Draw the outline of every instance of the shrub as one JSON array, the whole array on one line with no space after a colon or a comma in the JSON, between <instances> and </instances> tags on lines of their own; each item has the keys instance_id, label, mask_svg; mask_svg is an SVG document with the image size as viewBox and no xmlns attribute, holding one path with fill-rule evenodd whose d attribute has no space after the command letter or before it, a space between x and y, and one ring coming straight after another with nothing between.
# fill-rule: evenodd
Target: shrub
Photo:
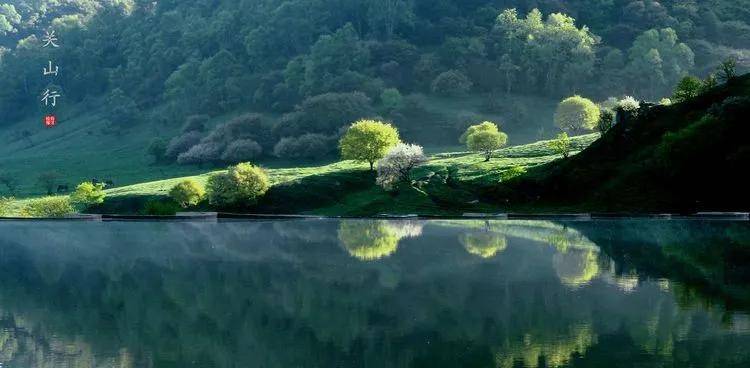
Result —
<instances>
[{"instance_id":1,"label":"shrub","mask_svg":"<svg viewBox=\"0 0 750 368\"><path fill-rule=\"evenodd\" d=\"M4 197L0 197L0 217L5 216L9 213L10 209L9 210L10 205L14 200L14 198L10 197L11 198Z\"/></svg>"},{"instance_id":2,"label":"shrub","mask_svg":"<svg viewBox=\"0 0 750 368\"><path fill-rule=\"evenodd\" d=\"M142 211L141 210L142 214L150 216L173 216L179 211L179 207L174 201L148 200L146 203Z\"/></svg>"},{"instance_id":3,"label":"shrub","mask_svg":"<svg viewBox=\"0 0 750 368\"><path fill-rule=\"evenodd\" d=\"M318 159L326 156L333 152L332 147L336 147L332 143L333 139L324 135L318 134L306 134L296 138L286 137L281 139L274 148L274 155L281 158L296 159Z\"/></svg>"},{"instance_id":4,"label":"shrub","mask_svg":"<svg viewBox=\"0 0 750 368\"><path fill-rule=\"evenodd\" d=\"M469 78L459 71L451 70L442 73L433 80L431 87L432 92L444 96L459 96L468 93L471 89L473 85Z\"/></svg>"},{"instance_id":5,"label":"shrub","mask_svg":"<svg viewBox=\"0 0 750 368\"><path fill-rule=\"evenodd\" d=\"M226 173L215 174L209 177L206 188L209 201L212 205L219 207L234 207L255 204L259 198L263 196L268 190L270 186L270 181L266 172L259 167L246 163L242 163L235 166L229 167Z\"/></svg>"},{"instance_id":6,"label":"shrub","mask_svg":"<svg viewBox=\"0 0 750 368\"><path fill-rule=\"evenodd\" d=\"M500 182L504 182L507 181L524 174L528 171L527 170L524 166L520 166L516 165L504 171L500 174Z\"/></svg>"},{"instance_id":7,"label":"shrub","mask_svg":"<svg viewBox=\"0 0 750 368\"><path fill-rule=\"evenodd\" d=\"M195 131L196 132L201 132L205 131L205 126L211 118L207 115L191 115L186 118L186 120L181 129L182 134Z\"/></svg>"},{"instance_id":8,"label":"shrub","mask_svg":"<svg viewBox=\"0 0 750 368\"><path fill-rule=\"evenodd\" d=\"M384 157L389 150L400 142L399 134L396 128L389 124L378 121L370 120L361 120L351 125L340 141L341 158L345 160L352 160L369 163L371 172L374 168L374 163L378 160Z\"/></svg>"},{"instance_id":9,"label":"shrub","mask_svg":"<svg viewBox=\"0 0 750 368\"><path fill-rule=\"evenodd\" d=\"M557 154L561 154L564 158L568 158L571 148L571 141L567 133L563 132L564 133L559 134L556 139L549 142L549 147Z\"/></svg>"},{"instance_id":10,"label":"shrub","mask_svg":"<svg viewBox=\"0 0 750 368\"><path fill-rule=\"evenodd\" d=\"M180 154L187 152L191 148L196 145L200 142L202 138L202 133L195 131L191 131L174 138L168 144L164 155L166 159L172 160L176 160Z\"/></svg>"},{"instance_id":11,"label":"shrub","mask_svg":"<svg viewBox=\"0 0 750 368\"><path fill-rule=\"evenodd\" d=\"M576 95L563 100L558 106L554 116L555 124L561 129L565 131L572 132L589 131L595 129L600 116L600 109L595 103L588 99Z\"/></svg>"},{"instance_id":12,"label":"shrub","mask_svg":"<svg viewBox=\"0 0 750 368\"><path fill-rule=\"evenodd\" d=\"M418 145L400 143L389 150L387 154L378 163L378 174L376 183L387 190L391 190L399 183L406 183L410 182L410 174L411 170L427 161L427 159L423 152L423 148Z\"/></svg>"},{"instance_id":13,"label":"shrub","mask_svg":"<svg viewBox=\"0 0 750 368\"><path fill-rule=\"evenodd\" d=\"M736 69L737 65L737 61L733 58L729 58L721 63L719 66L719 78L722 82L727 83L737 76L737 72Z\"/></svg>"},{"instance_id":14,"label":"shrub","mask_svg":"<svg viewBox=\"0 0 750 368\"><path fill-rule=\"evenodd\" d=\"M635 112L640 109L640 103L638 100L631 96L626 96L618 102L617 108L623 111L630 112Z\"/></svg>"},{"instance_id":15,"label":"shrub","mask_svg":"<svg viewBox=\"0 0 750 368\"><path fill-rule=\"evenodd\" d=\"M89 182L85 182L78 185L75 191L71 194L70 199L71 203L82 207L86 207L97 204L100 204L104 202L106 196L104 190L104 184L99 183L95 184Z\"/></svg>"},{"instance_id":16,"label":"shrub","mask_svg":"<svg viewBox=\"0 0 750 368\"><path fill-rule=\"evenodd\" d=\"M75 210L72 205L68 197L58 196L54 197L50 196L32 200L22 209L22 214L24 217L41 218L62 218L74 214Z\"/></svg>"},{"instance_id":17,"label":"shrub","mask_svg":"<svg viewBox=\"0 0 750 368\"><path fill-rule=\"evenodd\" d=\"M205 187L193 180L184 180L173 187L169 192L169 197L172 199L183 208L196 205L202 201L206 193Z\"/></svg>"},{"instance_id":18,"label":"shrub","mask_svg":"<svg viewBox=\"0 0 750 368\"><path fill-rule=\"evenodd\" d=\"M669 98L663 98L659 101L659 105L665 106L669 106L673 104L673 101Z\"/></svg>"},{"instance_id":19,"label":"shrub","mask_svg":"<svg viewBox=\"0 0 750 368\"><path fill-rule=\"evenodd\" d=\"M255 141L250 139L242 139L231 142L221 155L221 159L226 162L233 163L246 161L254 159L261 155L262 151L262 147Z\"/></svg>"},{"instance_id":20,"label":"shrub","mask_svg":"<svg viewBox=\"0 0 750 368\"><path fill-rule=\"evenodd\" d=\"M147 149L148 154L154 158L154 162L159 163L165 161L165 156L168 143L164 140L160 138L155 138L157 139L152 140Z\"/></svg>"},{"instance_id":21,"label":"shrub","mask_svg":"<svg viewBox=\"0 0 750 368\"><path fill-rule=\"evenodd\" d=\"M490 161L492 152L504 146L507 142L507 134L500 132L496 124L489 122L484 122L481 124L469 127L462 137L465 141L469 150L481 153L485 156L486 161Z\"/></svg>"},{"instance_id":22,"label":"shrub","mask_svg":"<svg viewBox=\"0 0 750 368\"><path fill-rule=\"evenodd\" d=\"M200 143L217 143L223 145L222 150L232 142L241 139L252 139L257 142L271 137L264 137L263 133L269 130L264 124L261 115L251 113L238 116L225 123L218 126L203 139Z\"/></svg>"},{"instance_id":23,"label":"shrub","mask_svg":"<svg viewBox=\"0 0 750 368\"><path fill-rule=\"evenodd\" d=\"M695 77L691 76L686 76L678 83L673 94L673 100L679 103L692 99L696 97L700 94L703 87L703 82L699 79Z\"/></svg>"},{"instance_id":24,"label":"shrub","mask_svg":"<svg viewBox=\"0 0 750 368\"><path fill-rule=\"evenodd\" d=\"M601 109L600 116L599 120L597 124L597 128L599 132L604 133L610 129L614 125L615 115L614 111L607 109Z\"/></svg>"},{"instance_id":25,"label":"shrub","mask_svg":"<svg viewBox=\"0 0 750 368\"><path fill-rule=\"evenodd\" d=\"M220 143L208 142L210 143L201 143L192 147L186 152L179 155L177 161L178 163L183 165L192 164L214 163L220 161L223 147Z\"/></svg>"}]
</instances>

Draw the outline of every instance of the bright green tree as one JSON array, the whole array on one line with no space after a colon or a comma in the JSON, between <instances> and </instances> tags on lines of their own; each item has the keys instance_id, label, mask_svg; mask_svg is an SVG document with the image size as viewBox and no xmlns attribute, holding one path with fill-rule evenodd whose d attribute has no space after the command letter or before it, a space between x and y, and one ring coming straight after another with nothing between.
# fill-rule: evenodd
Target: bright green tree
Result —
<instances>
[{"instance_id":1,"label":"bright green tree","mask_svg":"<svg viewBox=\"0 0 750 368\"><path fill-rule=\"evenodd\" d=\"M557 138L549 142L549 146L555 153L560 154L565 158L568 158L572 146L571 141L567 133L563 132L557 136Z\"/></svg>"},{"instance_id":2,"label":"bright green tree","mask_svg":"<svg viewBox=\"0 0 750 368\"><path fill-rule=\"evenodd\" d=\"M85 207L97 204L100 204L104 202L106 196L104 190L104 184L99 183L95 184L91 182L83 182L77 186L75 191L70 196L71 203L80 206Z\"/></svg>"},{"instance_id":3,"label":"bright green tree","mask_svg":"<svg viewBox=\"0 0 750 368\"><path fill-rule=\"evenodd\" d=\"M482 122L484 123L469 127L460 140L465 140L468 149L472 151L482 153L485 157L486 161L490 161L492 152L501 148L507 143L508 135L500 131L496 124L489 122Z\"/></svg>"},{"instance_id":4,"label":"bright green tree","mask_svg":"<svg viewBox=\"0 0 750 368\"><path fill-rule=\"evenodd\" d=\"M575 95L564 100L559 104L555 113L554 118L555 124L561 129L565 131L572 132L589 131L595 129L600 117L600 109L595 103L588 99Z\"/></svg>"},{"instance_id":5,"label":"bright green tree","mask_svg":"<svg viewBox=\"0 0 750 368\"><path fill-rule=\"evenodd\" d=\"M176 184L169 192L169 196L182 207L185 208L196 205L204 198L206 191L202 185L193 180L188 179Z\"/></svg>"},{"instance_id":6,"label":"bright green tree","mask_svg":"<svg viewBox=\"0 0 750 368\"><path fill-rule=\"evenodd\" d=\"M400 141L399 134L396 128L389 124L378 121L370 120L361 120L352 124L340 141L340 149L342 159L369 163L371 172L374 170L374 163L385 156L389 149L397 145Z\"/></svg>"}]
</instances>

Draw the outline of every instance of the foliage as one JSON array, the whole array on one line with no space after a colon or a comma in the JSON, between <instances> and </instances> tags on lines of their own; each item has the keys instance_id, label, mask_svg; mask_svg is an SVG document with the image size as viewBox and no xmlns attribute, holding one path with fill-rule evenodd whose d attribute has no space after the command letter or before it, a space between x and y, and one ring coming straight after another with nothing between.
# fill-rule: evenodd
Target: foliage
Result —
<instances>
[{"instance_id":1,"label":"foliage","mask_svg":"<svg viewBox=\"0 0 750 368\"><path fill-rule=\"evenodd\" d=\"M571 133L585 131L589 131L595 129L600 117L600 109L595 103L588 99L575 95L564 100L559 104L554 117L555 124L561 129Z\"/></svg>"},{"instance_id":2,"label":"foliage","mask_svg":"<svg viewBox=\"0 0 750 368\"><path fill-rule=\"evenodd\" d=\"M630 113L636 113L640 108L640 102L631 96L626 96L618 102L617 108L622 111Z\"/></svg>"},{"instance_id":3,"label":"foliage","mask_svg":"<svg viewBox=\"0 0 750 368\"><path fill-rule=\"evenodd\" d=\"M21 212L23 217L42 218L59 218L68 216L74 214L75 210L73 207L69 198L62 196L50 196L41 198L30 200L22 210Z\"/></svg>"},{"instance_id":4,"label":"foliage","mask_svg":"<svg viewBox=\"0 0 750 368\"><path fill-rule=\"evenodd\" d=\"M600 109L600 115L599 120L597 124L597 129L600 133L604 133L608 131L614 125L615 117L615 113L612 109Z\"/></svg>"},{"instance_id":5,"label":"foliage","mask_svg":"<svg viewBox=\"0 0 750 368\"><path fill-rule=\"evenodd\" d=\"M371 261L384 258L394 253L397 249L399 241L398 235L385 223L381 221L361 220L343 221L339 224L338 236L339 241L346 250L354 257L363 261Z\"/></svg>"},{"instance_id":6,"label":"foliage","mask_svg":"<svg viewBox=\"0 0 750 368\"><path fill-rule=\"evenodd\" d=\"M382 92L380 96L381 104L385 111L392 111L397 109L401 107L403 103L403 98L401 94L398 89L394 88L387 88Z\"/></svg>"},{"instance_id":7,"label":"foliage","mask_svg":"<svg viewBox=\"0 0 750 368\"><path fill-rule=\"evenodd\" d=\"M192 147L187 151L179 155L177 159L177 163L182 165L195 164L216 163L220 161L223 153L224 147L220 142L206 142L204 143L200 143Z\"/></svg>"},{"instance_id":8,"label":"foliage","mask_svg":"<svg viewBox=\"0 0 750 368\"><path fill-rule=\"evenodd\" d=\"M483 258L488 259L493 257L507 248L507 241L505 235L491 232L472 232L459 235L459 241L470 254Z\"/></svg>"},{"instance_id":9,"label":"foliage","mask_svg":"<svg viewBox=\"0 0 750 368\"><path fill-rule=\"evenodd\" d=\"M225 173L214 174L209 177L206 187L207 193L210 204L222 208L228 208L255 204L259 198L263 196L269 189L270 183L268 175L262 168L246 163L241 163L235 166L230 166Z\"/></svg>"},{"instance_id":10,"label":"foliage","mask_svg":"<svg viewBox=\"0 0 750 368\"><path fill-rule=\"evenodd\" d=\"M377 172L377 184L387 190L394 189L398 183L410 183L410 174L413 169L428 161L421 146L410 144L401 143L391 148L383 158L378 161Z\"/></svg>"},{"instance_id":11,"label":"foliage","mask_svg":"<svg viewBox=\"0 0 750 368\"><path fill-rule=\"evenodd\" d=\"M70 202L75 205L80 206L85 208L89 206L103 203L105 199L104 184L99 183L95 184L88 182L83 182L77 186L75 191L70 196Z\"/></svg>"},{"instance_id":12,"label":"foliage","mask_svg":"<svg viewBox=\"0 0 750 368\"><path fill-rule=\"evenodd\" d=\"M6 216L9 212L10 211L9 209L10 205L14 200L14 198L10 197L6 197L0 196L0 217Z\"/></svg>"},{"instance_id":13,"label":"foliage","mask_svg":"<svg viewBox=\"0 0 750 368\"><path fill-rule=\"evenodd\" d=\"M679 103L687 101L696 97L699 95L703 87L703 82L699 78L692 76L687 76L680 80L680 81L675 88L672 98L675 102Z\"/></svg>"},{"instance_id":14,"label":"foliage","mask_svg":"<svg viewBox=\"0 0 750 368\"><path fill-rule=\"evenodd\" d=\"M560 134L555 139L549 142L550 148L557 154L559 154L566 158L568 157L571 149L571 142L570 138L567 133L564 132Z\"/></svg>"},{"instance_id":15,"label":"foliage","mask_svg":"<svg viewBox=\"0 0 750 368\"><path fill-rule=\"evenodd\" d=\"M197 131L190 131L178 136L173 138L168 144L164 154L165 159L173 160L177 160L178 157L189 150L200 142L202 138L202 134Z\"/></svg>"},{"instance_id":16,"label":"foliage","mask_svg":"<svg viewBox=\"0 0 750 368\"><path fill-rule=\"evenodd\" d=\"M200 184L193 180L184 180L174 186L169 192L169 197L177 203L183 208L187 208L191 206L194 206L201 202L206 194L205 188Z\"/></svg>"},{"instance_id":17,"label":"foliage","mask_svg":"<svg viewBox=\"0 0 750 368\"><path fill-rule=\"evenodd\" d=\"M202 132L206 130L206 125L210 119L210 116L203 114L201 115L192 115L187 117L184 124L181 128L181 133L183 134L191 132Z\"/></svg>"},{"instance_id":18,"label":"foliage","mask_svg":"<svg viewBox=\"0 0 750 368\"><path fill-rule=\"evenodd\" d=\"M384 157L389 150L400 142L399 134L396 128L389 124L373 120L361 120L352 124L341 139L339 145L342 159L369 163L372 171L376 161Z\"/></svg>"},{"instance_id":19,"label":"foliage","mask_svg":"<svg viewBox=\"0 0 750 368\"><path fill-rule=\"evenodd\" d=\"M526 167L518 165L509 168L501 173L499 182L504 182L525 174L527 171Z\"/></svg>"},{"instance_id":20,"label":"foliage","mask_svg":"<svg viewBox=\"0 0 750 368\"><path fill-rule=\"evenodd\" d=\"M229 144L222 154L220 160L230 163L242 162L254 159L260 156L262 152L262 148L256 141L249 139L239 139Z\"/></svg>"},{"instance_id":21,"label":"foliage","mask_svg":"<svg viewBox=\"0 0 750 368\"><path fill-rule=\"evenodd\" d=\"M145 203L144 207L141 211L142 214L149 216L173 216L179 211L179 207L176 203L172 201L154 200L150 200Z\"/></svg>"},{"instance_id":22,"label":"foliage","mask_svg":"<svg viewBox=\"0 0 750 368\"><path fill-rule=\"evenodd\" d=\"M308 133L329 134L354 121L374 115L370 98L359 91L354 93L330 93L311 97L307 99L293 112L285 115L274 129L277 137L293 137Z\"/></svg>"},{"instance_id":23,"label":"foliage","mask_svg":"<svg viewBox=\"0 0 750 368\"><path fill-rule=\"evenodd\" d=\"M472 87L473 83L462 72L455 70L451 70L442 73L433 80L431 87L432 92L445 96L459 96L468 93Z\"/></svg>"},{"instance_id":24,"label":"foliage","mask_svg":"<svg viewBox=\"0 0 750 368\"><path fill-rule=\"evenodd\" d=\"M281 158L296 159L319 159L329 155L335 152L335 139L321 134L306 134L296 138L286 137L281 139L274 148L274 155Z\"/></svg>"},{"instance_id":25,"label":"foliage","mask_svg":"<svg viewBox=\"0 0 750 368\"><path fill-rule=\"evenodd\" d=\"M484 122L481 124L469 127L462 137L465 137L467 148L472 151L482 153L485 157L486 161L489 161L493 152L503 147L507 143L508 135L500 131L496 124L489 122Z\"/></svg>"},{"instance_id":26,"label":"foliage","mask_svg":"<svg viewBox=\"0 0 750 368\"><path fill-rule=\"evenodd\" d=\"M730 81L737 76L737 61L733 58L729 58L721 63L719 67L719 78L722 82L726 83Z\"/></svg>"}]
</instances>

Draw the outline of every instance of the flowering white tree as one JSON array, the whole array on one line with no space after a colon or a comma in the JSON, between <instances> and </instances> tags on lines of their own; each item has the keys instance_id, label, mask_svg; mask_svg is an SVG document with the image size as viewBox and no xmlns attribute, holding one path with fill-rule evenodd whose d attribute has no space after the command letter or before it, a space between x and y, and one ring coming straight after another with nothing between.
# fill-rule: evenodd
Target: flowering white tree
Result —
<instances>
[{"instance_id":1,"label":"flowering white tree","mask_svg":"<svg viewBox=\"0 0 750 368\"><path fill-rule=\"evenodd\" d=\"M378 162L377 170L378 174L376 183L387 190L393 189L395 185L401 182L410 182L410 174L411 170L427 161L427 157L424 155L422 146L417 145L400 143L388 151L384 158Z\"/></svg>"}]
</instances>

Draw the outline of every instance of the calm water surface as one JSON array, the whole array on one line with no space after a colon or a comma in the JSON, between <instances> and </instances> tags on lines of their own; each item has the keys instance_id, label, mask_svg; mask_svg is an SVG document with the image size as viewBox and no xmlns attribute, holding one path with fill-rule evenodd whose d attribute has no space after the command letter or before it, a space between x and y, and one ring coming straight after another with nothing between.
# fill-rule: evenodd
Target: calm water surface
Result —
<instances>
[{"instance_id":1,"label":"calm water surface","mask_svg":"<svg viewBox=\"0 0 750 368\"><path fill-rule=\"evenodd\" d=\"M699 221L601 221L579 222L516 221L447 221L295 220L279 221L199 223L0 223L0 367L431 367L750 367L750 222Z\"/></svg>"}]
</instances>

